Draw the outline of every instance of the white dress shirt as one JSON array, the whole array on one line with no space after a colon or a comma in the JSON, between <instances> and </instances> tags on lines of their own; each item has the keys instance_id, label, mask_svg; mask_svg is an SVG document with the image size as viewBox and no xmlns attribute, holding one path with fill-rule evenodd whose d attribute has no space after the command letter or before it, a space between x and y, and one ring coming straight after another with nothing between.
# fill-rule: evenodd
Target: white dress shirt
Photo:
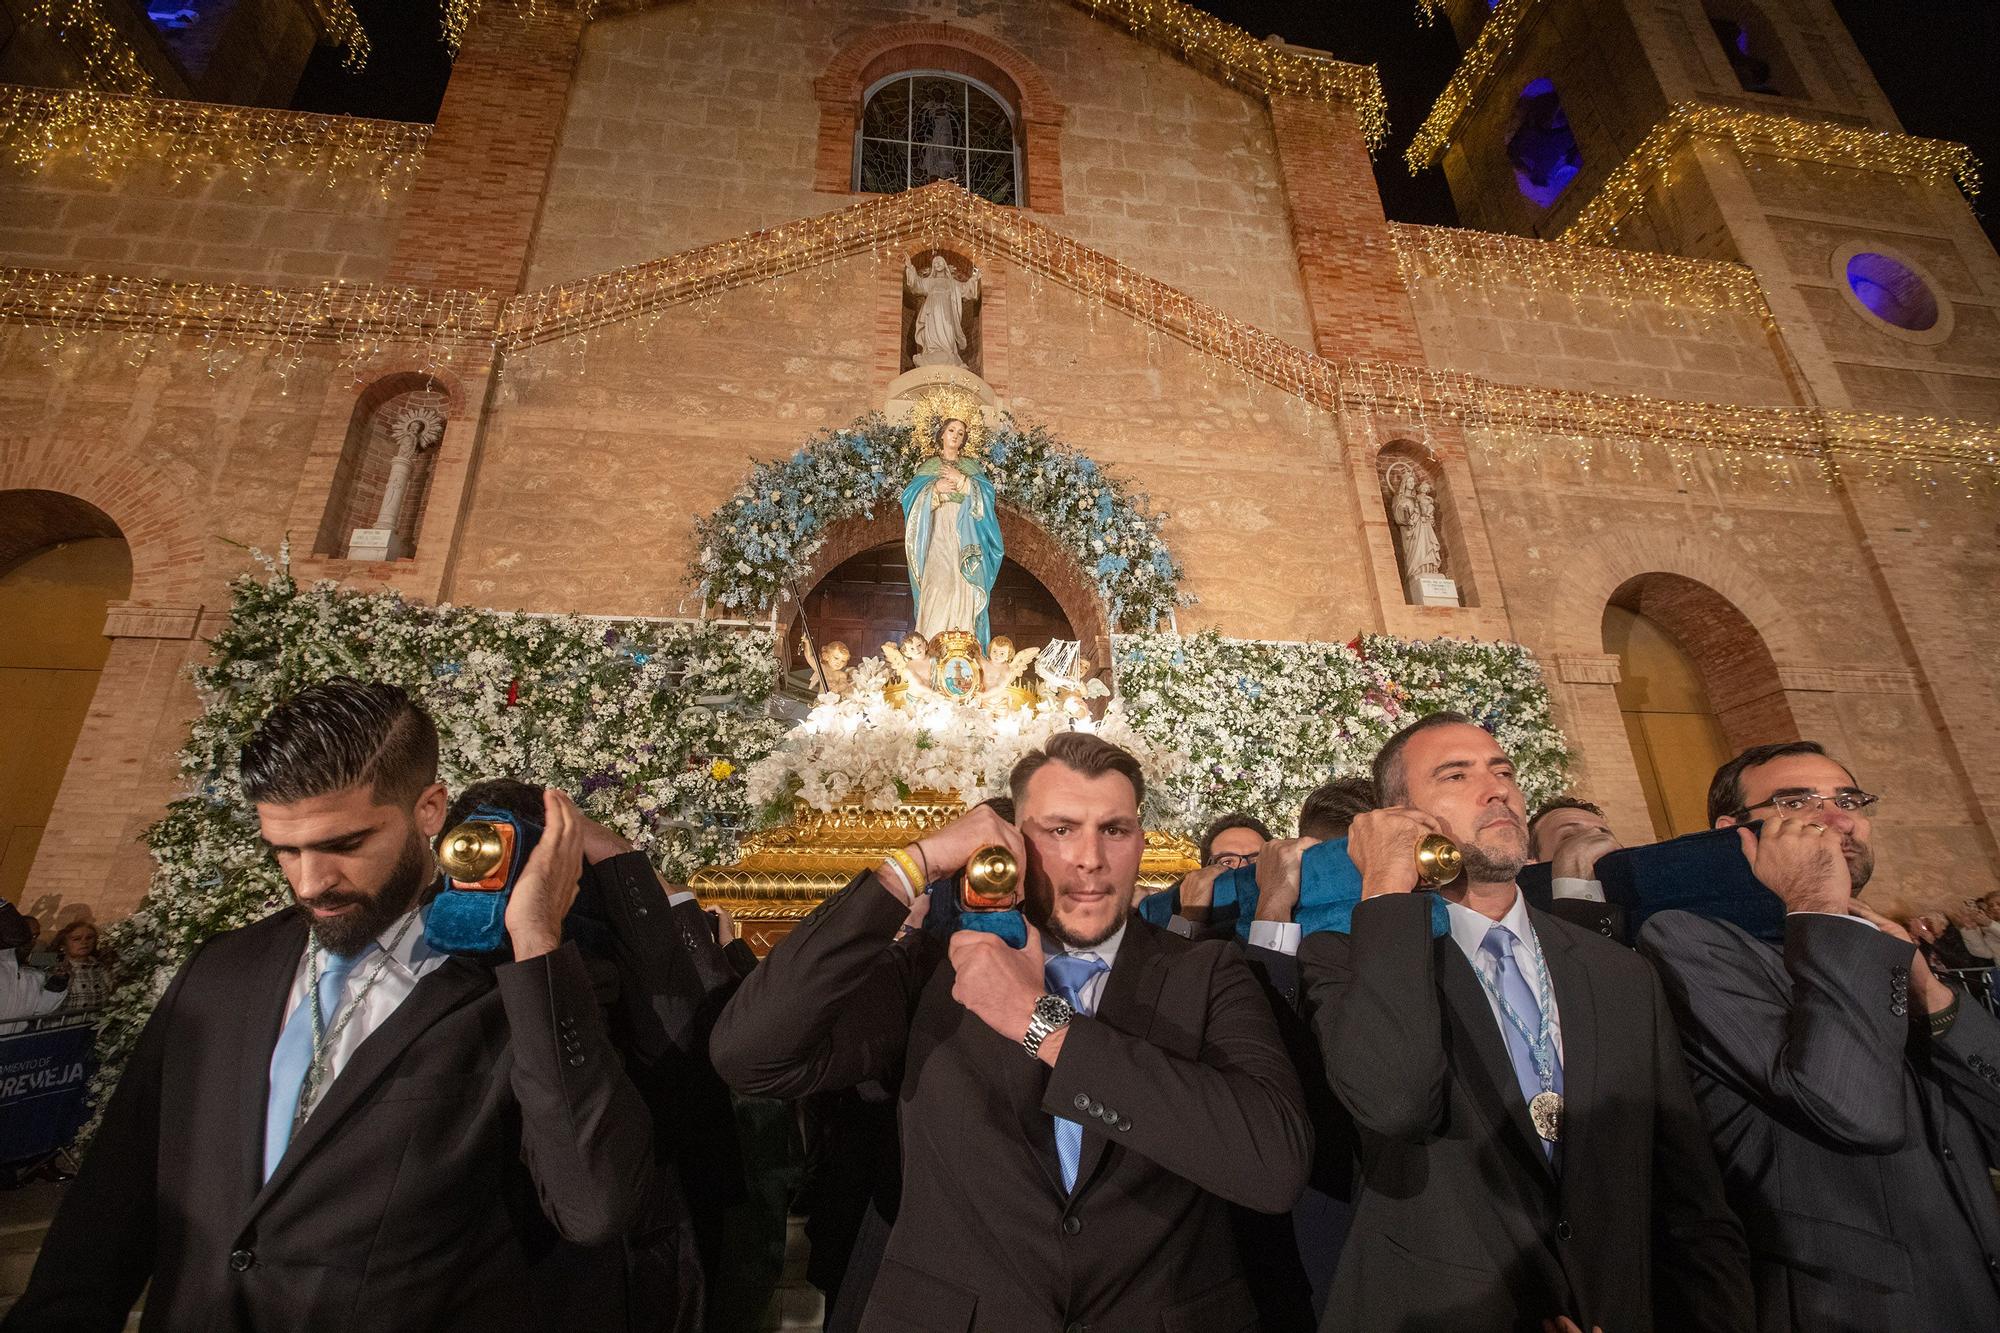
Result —
<instances>
[{"instance_id":1,"label":"white dress shirt","mask_svg":"<svg viewBox=\"0 0 2000 1333\"><path fill-rule=\"evenodd\" d=\"M1250 946L1268 949L1287 955L1296 955L1302 938L1301 926L1295 921L1252 920L1249 927L1247 941Z\"/></svg>"},{"instance_id":2,"label":"white dress shirt","mask_svg":"<svg viewBox=\"0 0 2000 1333\"><path fill-rule=\"evenodd\" d=\"M1600 880L1569 877L1552 877L1551 890L1553 899L1575 899L1604 903L1606 899Z\"/></svg>"},{"instance_id":3,"label":"white dress shirt","mask_svg":"<svg viewBox=\"0 0 2000 1333\"><path fill-rule=\"evenodd\" d=\"M1491 1013L1505 1040L1508 1025L1496 997L1499 986L1496 962L1481 947L1494 924L1504 925L1516 936L1512 949L1514 961L1532 991L1539 997L1541 988L1538 980L1545 966L1539 940L1530 919L1526 899L1517 889L1510 909L1498 922L1463 905L1446 900L1452 938L1478 973L1491 985L1483 986ZM1559 1013L1551 977L1547 1015L1558 1061L1564 1059Z\"/></svg>"},{"instance_id":4,"label":"white dress shirt","mask_svg":"<svg viewBox=\"0 0 2000 1333\"><path fill-rule=\"evenodd\" d=\"M1105 965L1105 970L1092 976L1079 993L1083 1012L1086 1016L1095 1014L1105 984L1127 927L1123 924L1108 939L1092 947L1080 949L1061 945L1046 931L1041 932L1041 937L1045 959L1064 953L1080 958L1101 960Z\"/></svg>"},{"instance_id":5,"label":"white dress shirt","mask_svg":"<svg viewBox=\"0 0 2000 1333\"><path fill-rule=\"evenodd\" d=\"M30 1020L52 1011L65 1003L66 992L46 990L47 974L40 970L22 965L12 950L0 950L0 1016L8 1021L0 1022L0 1035L10 1035L27 1030Z\"/></svg>"},{"instance_id":6,"label":"white dress shirt","mask_svg":"<svg viewBox=\"0 0 2000 1333\"><path fill-rule=\"evenodd\" d=\"M423 977L443 964L450 955L432 950L425 941L422 910L415 909L389 925L377 938L376 947L360 958L345 980L341 1002L342 1011L352 1004L379 966L382 972L329 1048L324 1087L329 1087L362 1043L392 1015ZM298 966L278 1029L281 1033L295 1010L306 998L309 982L308 959L314 944L309 940ZM407 921L409 925L393 952L385 957L381 950ZM334 1013L322 1015L330 1031L337 1017Z\"/></svg>"}]
</instances>

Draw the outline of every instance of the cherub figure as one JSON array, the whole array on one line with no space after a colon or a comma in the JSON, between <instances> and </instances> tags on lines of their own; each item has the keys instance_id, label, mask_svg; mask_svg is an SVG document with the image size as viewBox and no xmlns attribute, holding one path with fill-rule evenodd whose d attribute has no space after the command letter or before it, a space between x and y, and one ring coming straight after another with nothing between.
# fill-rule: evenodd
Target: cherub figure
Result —
<instances>
[{"instance_id":1,"label":"cherub figure","mask_svg":"<svg viewBox=\"0 0 2000 1333\"><path fill-rule=\"evenodd\" d=\"M840 641L829 642L816 654L809 637L802 633L799 646L802 654L816 675L822 692L843 696L851 692L853 685L851 674L847 669L851 659L850 649Z\"/></svg>"}]
</instances>

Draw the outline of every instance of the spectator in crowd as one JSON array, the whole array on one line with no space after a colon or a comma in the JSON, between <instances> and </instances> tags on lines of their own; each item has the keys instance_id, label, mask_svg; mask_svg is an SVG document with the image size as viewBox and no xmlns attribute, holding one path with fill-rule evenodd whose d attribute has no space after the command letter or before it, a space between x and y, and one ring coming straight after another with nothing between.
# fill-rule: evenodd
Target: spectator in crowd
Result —
<instances>
[{"instance_id":1,"label":"spectator in crowd","mask_svg":"<svg viewBox=\"0 0 2000 1333\"><path fill-rule=\"evenodd\" d=\"M1322 1328L1601 1329L1626 1332L1741 1329L1751 1319L1742 1230L1727 1208L1663 995L1642 959L1527 904L1514 881L1529 855L1525 807L1512 762L1488 732L1457 713L1420 718L1391 738L1375 760L1374 787L1385 807L1356 816L1346 845L1362 882L1349 933L1315 932L1300 947L1308 1003L1333 1089L1354 1120L1360 1145L1353 1224L1343 1249ZM1465 853L1462 877L1436 894L1419 892L1415 848L1426 834L1446 835Z\"/></svg>"},{"instance_id":2,"label":"spectator in crowd","mask_svg":"<svg viewBox=\"0 0 2000 1333\"><path fill-rule=\"evenodd\" d=\"M68 979L64 1009L92 1009L101 1006L108 998L115 982L108 958L100 950L98 929L92 922L80 919L72 922L57 932L53 942L58 959L50 975Z\"/></svg>"},{"instance_id":3,"label":"spectator in crowd","mask_svg":"<svg viewBox=\"0 0 2000 1333\"><path fill-rule=\"evenodd\" d=\"M1206 934L1213 907L1213 893L1216 880L1230 871L1255 864L1271 836L1268 828L1260 819L1243 812L1233 812L1213 820L1204 833L1199 846L1200 867L1184 877L1175 891L1176 908L1167 928L1190 939ZM1135 883L1135 902L1145 894Z\"/></svg>"},{"instance_id":4,"label":"spectator in crowd","mask_svg":"<svg viewBox=\"0 0 2000 1333\"><path fill-rule=\"evenodd\" d=\"M882 1080L898 1086L903 1179L898 1216L866 1306L864 1328L1252 1328L1257 1316L1230 1231L1226 1201L1274 1212L1289 1208L1305 1183L1311 1139L1295 1075L1253 977L1226 943L1186 941L1133 916L1131 896L1146 838L1139 817L1145 779L1132 755L1089 733L1066 732L1021 760L1010 777L1019 826L980 806L855 879L778 944L732 1000L714 1035L716 1066L740 1092L797 1097ZM1023 866L1029 938L1020 950L993 933L957 930L940 955L888 948L925 883L957 873L979 848L1005 845Z\"/></svg>"},{"instance_id":5,"label":"spectator in crowd","mask_svg":"<svg viewBox=\"0 0 2000 1333\"><path fill-rule=\"evenodd\" d=\"M34 1019L55 1010L66 1001L65 982L26 965L21 958L38 936L39 927L33 918L25 917L10 903L0 900L0 1037L26 1031Z\"/></svg>"},{"instance_id":6,"label":"spectator in crowd","mask_svg":"<svg viewBox=\"0 0 2000 1333\"><path fill-rule=\"evenodd\" d=\"M1874 873L1871 817L1878 800L1816 742L1754 746L1719 768L1711 784L1707 812L1718 829L1761 820L1738 834L1752 872L1786 907L1783 947L1762 942L1733 924L1681 912L1656 913L1640 932L1639 947L1654 963L1675 1006L1697 1095L1715 1139L1730 1199L1749 1235L1761 1330L1883 1329L1939 1331L2000 1328L2000 1212L1989 1175L2000 1124L2000 1023L1939 980L1904 929L1855 897Z\"/></svg>"}]
</instances>

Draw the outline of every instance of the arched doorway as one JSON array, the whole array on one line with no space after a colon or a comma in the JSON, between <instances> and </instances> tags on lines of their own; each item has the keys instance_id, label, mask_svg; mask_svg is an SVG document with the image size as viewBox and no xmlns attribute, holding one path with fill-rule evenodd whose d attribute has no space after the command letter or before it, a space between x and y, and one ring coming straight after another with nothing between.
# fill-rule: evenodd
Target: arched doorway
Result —
<instances>
[{"instance_id":1,"label":"arched doorway","mask_svg":"<svg viewBox=\"0 0 2000 1333\"><path fill-rule=\"evenodd\" d=\"M0 894L32 911L36 887L29 882L30 868L96 690L112 643L103 633L109 604L129 596L133 578L131 551L114 521L94 507L73 497L51 491L0 491L0 644Z\"/></svg>"},{"instance_id":2,"label":"arched doorway","mask_svg":"<svg viewBox=\"0 0 2000 1333\"><path fill-rule=\"evenodd\" d=\"M1735 753L1759 743L1796 739L1798 733L1772 657L1760 632L1730 600L1695 578L1654 571L1628 580L1611 595L1602 618L1603 650L1619 657L1621 679L1615 691L1657 835L1664 838L1706 827L1706 789L1715 769Z\"/></svg>"},{"instance_id":3,"label":"arched doorway","mask_svg":"<svg viewBox=\"0 0 2000 1333\"><path fill-rule=\"evenodd\" d=\"M855 659L879 655L880 645L900 639L914 625L914 611L904 545L900 541L877 544L843 561L827 573L804 599L805 621L817 643L843 642ZM990 618L995 636L1006 635L1020 648L1079 636L1053 594L1020 563L1005 558L991 594ZM796 633L784 649L787 672L807 672Z\"/></svg>"},{"instance_id":4,"label":"arched doorway","mask_svg":"<svg viewBox=\"0 0 2000 1333\"><path fill-rule=\"evenodd\" d=\"M1604 650L1620 658L1620 676L1615 691L1656 836L1663 839L1706 828L1705 805L1709 777L1729 756L1728 746L1694 665L1684 650L1657 624L1637 612L1615 605L1606 608L1604 620Z\"/></svg>"}]
</instances>

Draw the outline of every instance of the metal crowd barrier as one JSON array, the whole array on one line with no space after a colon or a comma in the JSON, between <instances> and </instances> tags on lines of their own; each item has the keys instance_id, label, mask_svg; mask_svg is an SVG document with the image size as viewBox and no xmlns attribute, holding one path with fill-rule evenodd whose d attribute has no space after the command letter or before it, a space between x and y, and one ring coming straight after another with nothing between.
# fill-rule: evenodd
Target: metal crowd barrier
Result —
<instances>
[{"instance_id":1,"label":"metal crowd barrier","mask_svg":"<svg viewBox=\"0 0 2000 1333\"><path fill-rule=\"evenodd\" d=\"M67 1147L88 1116L87 1092L96 1067L95 1042L98 1008L62 1009L21 1023L21 1030L0 1037L0 1168L43 1159Z\"/></svg>"}]
</instances>

